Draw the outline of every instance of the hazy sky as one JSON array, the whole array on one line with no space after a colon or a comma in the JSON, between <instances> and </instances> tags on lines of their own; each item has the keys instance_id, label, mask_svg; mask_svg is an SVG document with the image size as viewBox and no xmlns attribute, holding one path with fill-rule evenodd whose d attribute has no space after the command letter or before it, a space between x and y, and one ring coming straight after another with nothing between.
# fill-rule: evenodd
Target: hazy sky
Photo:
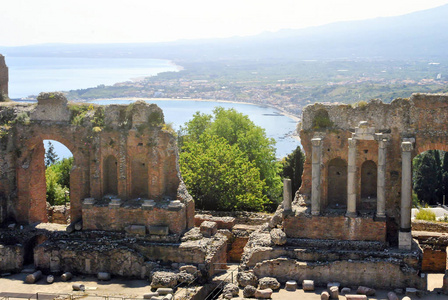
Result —
<instances>
[{"instance_id":1,"label":"hazy sky","mask_svg":"<svg viewBox=\"0 0 448 300\"><path fill-rule=\"evenodd\" d=\"M275 31L285 28L301 28L345 20L356 20L398 15L447 4L448 0L275 0L131 0L122 1L106 0L2 0L0 4L0 46L8 46L47 43L72 43L151 42L170 41L180 39L190 39L252 35L267 31Z\"/></svg>"}]
</instances>

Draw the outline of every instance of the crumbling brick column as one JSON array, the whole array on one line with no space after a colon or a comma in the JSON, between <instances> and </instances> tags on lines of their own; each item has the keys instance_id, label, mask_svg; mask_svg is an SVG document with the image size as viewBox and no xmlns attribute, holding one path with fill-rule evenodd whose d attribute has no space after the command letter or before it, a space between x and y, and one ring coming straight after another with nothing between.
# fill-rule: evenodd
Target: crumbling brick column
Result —
<instances>
[{"instance_id":1,"label":"crumbling brick column","mask_svg":"<svg viewBox=\"0 0 448 300\"><path fill-rule=\"evenodd\" d=\"M387 215L385 214L386 192L385 185L386 167L386 163L387 139L381 139L378 143L378 156L377 179L377 211L376 216L379 218L383 218Z\"/></svg>"},{"instance_id":2,"label":"crumbling brick column","mask_svg":"<svg viewBox=\"0 0 448 300\"><path fill-rule=\"evenodd\" d=\"M348 138L348 161L347 192L347 210L346 217L356 217L357 213L356 208L356 175L357 171L356 162L356 150L357 140L352 138Z\"/></svg>"},{"instance_id":3,"label":"crumbling brick column","mask_svg":"<svg viewBox=\"0 0 448 300\"><path fill-rule=\"evenodd\" d=\"M313 145L312 150L312 182L311 205L311 211L312 215L320 215L321 181L321 172L322 142L322 138L314 138L311 140Z\"/></svg>"},{"instance_id":4,"label":"crumbling brick column","mask_svg":"<svg viewBox=\"0 0 448 300\"><path fill-rule=\"evenodd\" d=\"M401 198L401 216L400 221L399 244L399 249L404 250L411 250L412 239L411 232L411 205L412 171L412 154L413 146L412 142L408 141L403 141L401 145L402 153L402 175Z\"/></svg>"}]
</instances>

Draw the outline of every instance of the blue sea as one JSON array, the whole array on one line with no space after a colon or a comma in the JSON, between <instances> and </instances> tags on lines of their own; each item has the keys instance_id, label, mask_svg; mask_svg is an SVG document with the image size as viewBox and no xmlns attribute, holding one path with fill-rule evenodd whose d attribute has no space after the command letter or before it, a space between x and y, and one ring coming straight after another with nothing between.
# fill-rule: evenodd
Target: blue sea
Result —
<instances>
[{"instance_id":1,"label":"blue sea","mask_svg":"<svg viewBox=\"0 0 448 300\"><path fill-rule=\"evenodd\" d=\"M179 67L166 60L147 59L111 58L59 58L47 57L43 58L37 57L6 57L6 62L9 68L9 95L11 99L24 98L30 95L36 95L44 91L64 91L94 87L102 84L109 85L138 78L156 75L161 72L172 71L178 71ZM290 153L299 145L299 141L291 136L295 130L297 122L291 118L283 115L278 110L268 107L237 103L196 101L190 100L156 100L150 102L155 103L163 109L165 117L165 122L170 123L177 129L191 118L195 112L211 113L214 107L219 106L226 108L233 108L242 113L246 114L255 124L264 128L268 137L275 139L276 143L276 154L279 159ZM70 152L64 145L54 141L55 150L60 158L72 156ZM104 104L118 103L127 104L132 100L104 100L102 101L92 101L93 103Z\"/></svg>"}]
</instances>

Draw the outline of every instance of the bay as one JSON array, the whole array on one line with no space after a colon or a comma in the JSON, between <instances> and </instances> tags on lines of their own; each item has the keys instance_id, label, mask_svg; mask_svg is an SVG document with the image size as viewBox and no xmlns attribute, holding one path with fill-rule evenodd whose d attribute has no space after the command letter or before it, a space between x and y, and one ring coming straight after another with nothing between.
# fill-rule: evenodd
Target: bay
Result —
<instances>
[{"instance_id":1,"label":"bay","mask_svg":"<svg viewBox=\"0 0 448 300\"><path fill-rule=\"evenodd\" d=\"M296 129L297 121L289 117L284 115L278 110L274 108L242 103L238 103L211 101L187 100L152 100L145 100L150 103L156 103L163 111L166 123L172 123L173 127L176 131L188 121L192 119L194 113L198 112L211 114L214 108L219 106L228 109L233 108L239 112L249 116L252 122L265 129L267 137L272 138L276 141L276 157L281 158L292 152L300 143L293 135ZM135 100L99 100L88 102L99 104L129 104Z\"/></svg>"},{"instance_id":2,"label":"bay","mask_svg":"<svg viewBox=\"0 0 448 300\"><path fill-rule=\"evenodd\" d=\"M83 58L61 57L6 57L6 62L9 68L9 96L13 99L25 98L31 95L36 95L44 91L64 91L94 87L101 84L108 85L133 79L156 75L161 72L172 71L178 71L180 67L166 60L152 59L114 58ZM210 114L215 107L233 108L246 115L257 125L265 129L267 136L276 140L276 155L279 159L290 153L299 145L299 141L292 136L296 128L297 123L295 119L282 115L280 111L273 108L240 103L233 103L213 101L178 100L150 100L149 102L158 104L164 112L165 122L172 123L176 130L191 118L196 111ZM71 156L69 150L60 143L54 142L55 151L61 158ZM106 104L116 103L127 104L134 100L104 100L102 101L92 101L93 103Z\"/></svg>"},{"instance_id":3,"label":"bay","mask_svg":"<svg viewBox=\"0 0 448 300\"><path fill-rule=\"evenodd\" d=\"M6 57L6 63L9 69L9 98L14 99L24 98L33 95L37 95L42 92L64 91L94 87L102 84L107 85L112 85L118 82L122 82L144 77L152 76L162 72L173 71L178 71L179 67L167 60L153 59L111 58L35 57Z\"/></svg>"}]
</instances>

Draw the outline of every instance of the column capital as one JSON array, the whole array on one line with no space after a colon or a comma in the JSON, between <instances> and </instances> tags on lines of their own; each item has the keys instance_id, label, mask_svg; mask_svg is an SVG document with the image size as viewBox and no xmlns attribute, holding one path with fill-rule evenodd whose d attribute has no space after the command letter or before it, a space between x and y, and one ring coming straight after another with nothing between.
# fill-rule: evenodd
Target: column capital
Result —
<instances>
[{"instance_id":1,"label":"column capital","mask_svg":"<svg viewBox=\"0 0 448 300\"><path fill-rule=\"evenodd\" d=\"M348 138L348 144L349 148L353 148L356 147L357 143L357 140L353 138Z\"/></svg>"},{"instance_id":2,"label":"column capital","mask_svg":"<svg viewBox=\"0 0 448 300\"><path fill-rule=\"evenodd\" d=\"M414 147L413 148L413 143L409 141L403 141L401 144L402 152L410 152L412 151Z\"/></svg>"},{"instance_id":3,"label":"column capital","mask_svg":"<svg viewBox=\"0 0 448 300\"><path fill-rule=\"evenodd\" d=\"M390 140L383 138L385 139L382 139L378 140L378 144L379 148L384 149L386 148L389 141Z\"/></svg>"},{"instance_id":4,"label":"column capital","mask_svg":"<svg viewBox=\"0 0 448 300\"><path fill-rule=\"evenodd\" d=\"M311 138L312 145L316 147L320 146L322 141L322 138L313 138L312 140Z\"/></svg>"}]
</instances>

